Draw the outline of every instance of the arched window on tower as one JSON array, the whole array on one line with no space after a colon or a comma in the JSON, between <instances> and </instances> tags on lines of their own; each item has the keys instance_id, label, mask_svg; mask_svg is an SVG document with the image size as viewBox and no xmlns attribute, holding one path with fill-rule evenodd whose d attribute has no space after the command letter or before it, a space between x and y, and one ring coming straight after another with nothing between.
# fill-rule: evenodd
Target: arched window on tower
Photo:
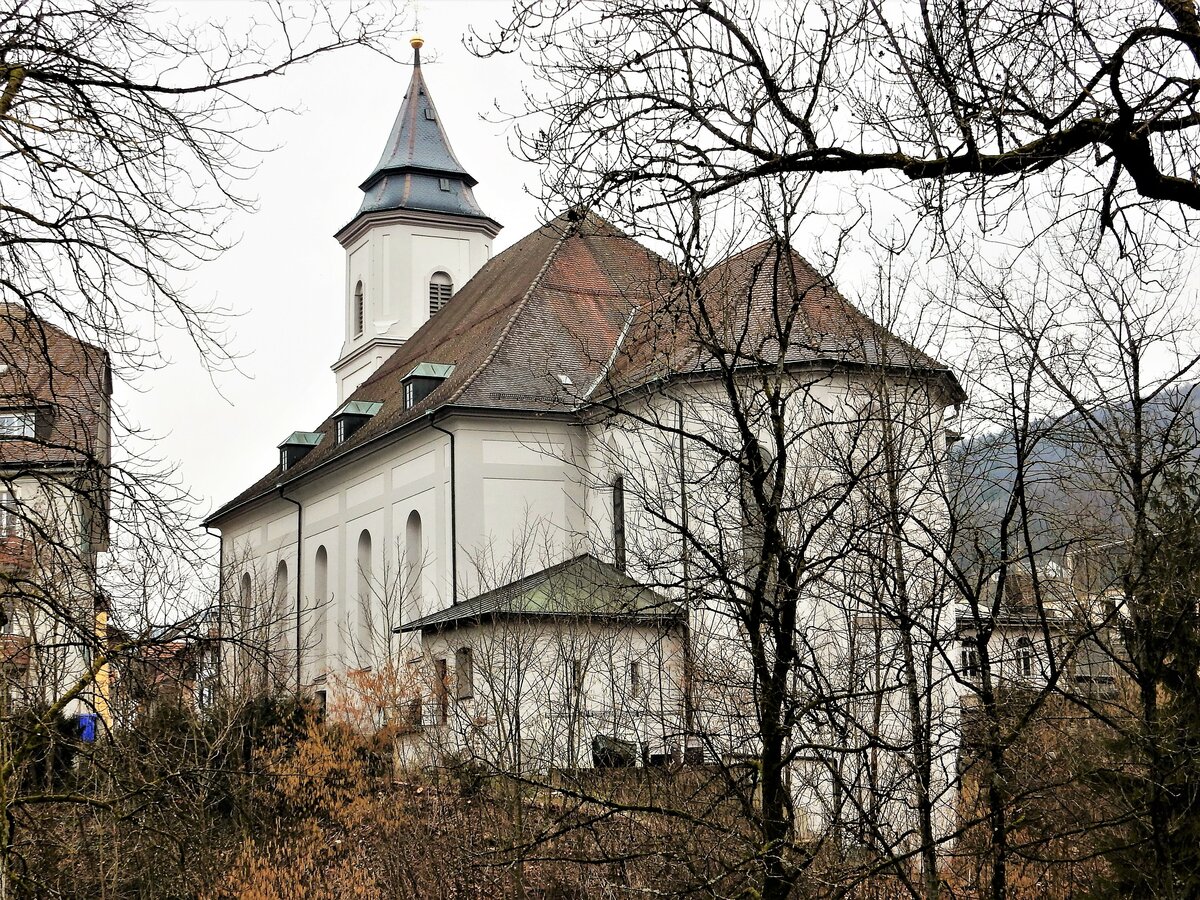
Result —
<instances>
[{"instance_id":1,"label":"arched window on tower","mask_svg":"<svg viewBox=\"0 0 1200 900\"><path fill-rule=\"evenodd\" d=\"M437 272L431 278L429 284L429 311L431 317L441 310L448 302L453 292L453 282L450 276L444 272Z\"/></svg>"},{"instance_id":2,"label":"arched window on tower","mask_svg":"<svg viewBox=\"0 0 1200 900\"><path fill-rule=\"evenodd\" d=\"M328 586L328 552L322 544L316 551L314 565L314 592L312 600L313 606L310 621L310 638L308 642L314 659L319 667L324 663L327 644L327 633L328 609L330 602Z\"/></svg>"},{"instance_id":3,"label":"arched window on tower","mask_svg":"<svg viewBox=\"0 0 1200 900\"><path fill-rule=\"evenodd\" d=\"M361 280L357 282L354 293L354 304L353 308L354 322L354 332L355 336L360 336L364 333L365 325L365 298L363 285Z\"/></svg>"},{"instance_id":4,"label":"arched window on tower","mask_svg":"<svg viewBox=\"0 0 1200 900\"><path fill-rule=\"evenodd\" d=\"M371 665L367 658L371 656L374 632L372 594L372 540L369 531L365 529L359 535L357 550L357 591L359 606L359 638L361 646L357 648L363 659L359 661L361 665Z\"/></svg>"},{"instance_id":5,"label":"arched window on tower","mask_svg":"<svg viewBox=\"0 0 1200 900\"><path fill-rule=\"evenodd\" d=\"M422 524L421 517L418 511L412 510L407 519L405 531L405 552L407 599L420 600L422 593L422 587L424 563L424 551L422 535Z\"/></svg>"},{"instance_id":6,"label":"arched window on tower","mask_svg":"<svg viewBox=\"0 0 1200 900\"><path fill-rule=\"evenodd\" d=\"M240 612L242 616L249 616L251 612L252 598L252 582L250 574L247 572L242 575L240 582L240 601L242 608Z\"/></svg>"}]
</instances>

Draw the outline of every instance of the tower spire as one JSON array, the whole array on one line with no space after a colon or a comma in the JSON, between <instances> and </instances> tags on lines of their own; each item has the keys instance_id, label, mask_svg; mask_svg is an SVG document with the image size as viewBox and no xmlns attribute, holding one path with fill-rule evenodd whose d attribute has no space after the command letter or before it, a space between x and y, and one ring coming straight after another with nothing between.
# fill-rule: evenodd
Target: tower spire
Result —
<instances>
[{"instance_id":1,"label":"tower spire","mask_svg":"<svg viewBox=\"0 0 1200 900\"><path fill-rule=\"evenodd\" d=\"M426 41L418 34L409 39L414 51L411 79L400 110L393 125L383 152L373 171L360 186L364 196L358 215L371 212L410 209L487 219L470 190L478 183L456 157L442 125L422 72L420 52Z\"/></svg>"}]
</instances>

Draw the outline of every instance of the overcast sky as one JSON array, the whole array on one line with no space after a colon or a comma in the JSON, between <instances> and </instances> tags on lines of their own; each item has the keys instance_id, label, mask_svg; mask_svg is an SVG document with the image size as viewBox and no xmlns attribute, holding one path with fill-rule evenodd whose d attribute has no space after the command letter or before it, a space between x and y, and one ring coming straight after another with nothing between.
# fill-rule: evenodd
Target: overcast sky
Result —
<instances>
[{"instance_id":1,"label":"overcast sky","mask_svg":"<svg viewBox=\"0 0 1200 900\"><path fill-rule=\"evenodd\" d=\"M358 186L377 162L408 83L412 68L366 53L348 52L292 70L272 84L267 100L300 108L297 115L278 115L255 135L259 145L273 145L247 186L259 202L258 212L237 216L231 232L240 242L220 258L186 275L190 295L198 304L213 301L235 313L228 330L243 373L221 373L212 379L178 334L166 345L174 364L141 379L139 394L126 389L118 398L132 420L161 437L160 454L178 465L179 479L199 498L199 515L226 501L275 465L277 444L290 432L316 427L336 405L335 381L330 369L343 341L343 250L332 235L355 214L362 196ZM504 249L537 226L538 205L525 191L537 183L537 170L512 158L509 126L483 120L498 102L507 110L520 108L522 82L532 76L519 60L510 57L478 60L464 50L464 29L493 22L510 8L508 3L473 0L425 0L419 7L425 77L457 156L479 182L474 192L484 211L504 225L494 249Z\"/></svg>"}]
</instances>

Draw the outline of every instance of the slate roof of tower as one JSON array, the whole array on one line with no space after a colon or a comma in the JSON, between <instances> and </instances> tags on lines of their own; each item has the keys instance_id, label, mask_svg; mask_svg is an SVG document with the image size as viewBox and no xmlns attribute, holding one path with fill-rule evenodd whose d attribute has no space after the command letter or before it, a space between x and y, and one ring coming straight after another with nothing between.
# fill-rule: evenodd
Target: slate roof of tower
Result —
<instances>
[{"instance_id":1,"label":"slate roof of tower","mask_svg":"<svg viewBox=\"0 0 1200 900\"><path fill-rule=\"evenodd\" d=\"M315 429L327 438L286 471L288 482L445 407L569 414L579 411L588 392L594 398L678 374L712 372L713 358L698 341L676 270L667 262L597 216L561 215L492 259L347 399L383 403L379 412L342 444L337 444L332 416ZM952 393L960 389L946 368L860 313L793 251L761 243L712 268L703 279L702 292L722 334L740 339L739 366L768 361L780 345L772 337L777 310L798 307L797 324L784 351L786 362L892 366L917 369L948 381ZM410 410L403 406L403 380L421 363L454 365L449 377ZM232 509L276 490L281 475L276 468L209 517L212 522ZM763 273L779 270L789 273L783 280Z\"/></svg>"},{"instance_id":2,"label":"slate roof of tower","mask_svg":"<svg viewBox=\"0 0 1200 900\"><path fill-rule=\"evenodd\" d=\"M365 194L358 214L401 209L430 211L487 219L471 191L476 182L455 155L443 128L423 74L417 48L411 79L400 110L390 132L383 152L373 171L360 186Z\"/></svg>"}]
</instances>

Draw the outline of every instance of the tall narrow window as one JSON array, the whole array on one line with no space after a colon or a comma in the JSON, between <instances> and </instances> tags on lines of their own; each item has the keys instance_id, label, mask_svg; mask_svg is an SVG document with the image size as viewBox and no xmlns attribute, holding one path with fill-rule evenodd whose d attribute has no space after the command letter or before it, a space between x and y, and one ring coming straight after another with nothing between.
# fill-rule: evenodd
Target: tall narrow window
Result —
<instances>
[{"instance_id":1,"label":"tall narrow window","mask_svg":"<svg viewBox=\"0 0 1200 900\"><path fill-rule=\"evenodd\" d=\"M323 663L326 651L328 606L330 601L328 587L328 553L323 545L317 548L314 564L314 591L310 633L310 643L314 658L319 665Z\"/></svg>"},{"instance_id":2,"label":"tall narrow window","mask_svg":"<svg viewBox=\"0 0 1200 900\"><path fill-rule=\"evenodd\" d=\"M960 671L963 677L970 679L978 678L979 672L979 657L975 639L968 638L963 641L961 647L961 662Z\"/></svg>"},{"instance_id":3,"label":"tall narrow window","mask_svg":"<svg viewBox=\"0 0 1200 900\"><path fill-rule=\"evenodd\" d=\"M360 641L362 645L361 650L368 653L371 649L373 634L372 583L372 540L369 531L364 529L359 536L357 550L357 592L359 605Z\"/></svg>"},{"instance_id":4,"label":"tall narrow window","mask_svg":"<svg viewBox=\"0 0 1200 900\"><path fill-rule=\"evenodd\" d=\"M613 480L612 489L612 524L613 532L614 564L621 572L626 570L626 535L625 506L623 476L618 476Z\"/></svg>"},{"instance_id":5,"label":"tall narrow window","mask_svg":"<svg viewBox=\"0 0 1200 900\"><path fill-rule=\"evenodd\" d=\"M357 282L354 293L354 302L353 307L355 336L360 336L364 333L365 325L365 299L362 281Z\"/></svg>"},{"instance_id":6,"label":"tall narrow window","mask_svg":"<svg viewBox=\"0 0 1200 900\"><path fill-rule=\"evenodd\" d=\"M1033 675L1034 661L1034 653L1032 644L1029 638L1022 637L1017 640L1016 647L1017 667L1019 675L1023 677L1029 677Z\"/></svg>"},{"instance_id":7,"label":"tall narrow window","mask_svg":"<svg viewBox=\"0 0 1200 900\"><path fill-rule=\"evenodd\" d=\"M287 587L288 574L286 562L280 561L277 566L274 584L273 596L276 617L285 608L288 594Z\"/></svg>"},{"instance_id":8,"label":"tall narrow window","mask_svg":"<svg viewBox=\"0 0 1200 900\"><path fill-rule=\"evenodd\" d=\"M424 552L422 536L422 525L420 513L412 509L407 519L405 531L405 564L407 572L406 585L408 596L413 599L420 599L422 594L422 588L424 561Z\"/></svg>"},{"instance_id":9,"label":"tall narrow window","mask_svg":"<svg viewBox=\"0 0 1200 900\"><path fill-rule=\"evenodd\" d=\"M0 538L18 534L19 526L15 497L9 490L0 490Z\"/></svg>"},{"instance_id":10,"label":"tall narrow window","mask_svg":"<svg viewBox=\"0 0 1200 900\"><path fill-rule=\"evenodd\" d=\"M249 573L244 573L241 578L240 583L240 591L241 615L245 616L249 615L252 604L252 581Z\"/></svg>"},{"instance_id":11,"label":"tall narrow window","mask_svg":"<svg viewBox=\"0 0 1200 900\"><path fill-rule=\"evenodd\" d=\"M437 272L431 278L429 284L429 308L430 316L434 315L442 309L449 300L453 292L453 282L450 276L444 272Z\"/></svg>"},{"instance_id":12,"label":"tall narrow window","mask_svg":"<svg viewBox=\"0 0 1200 900\"><path fill-rule=\"evenodd\" d=\"M643 683L641 665L637 660L630 663L629 675L630 677L630 693L633 698L640 698L643 690Z\"/></svg>"},{"instance_id":13,"label":"tall narrow window","mask_svg":"<svg viewBox=\"0 0 1200 900\"><path fill-rule=\"evenodd\" d=\"M446 658L436 658L434 662L433 688L435 703L436 724L446 724L448 717L449 700L448 673L448 662Z\"/></svg>"}]
</instances>

